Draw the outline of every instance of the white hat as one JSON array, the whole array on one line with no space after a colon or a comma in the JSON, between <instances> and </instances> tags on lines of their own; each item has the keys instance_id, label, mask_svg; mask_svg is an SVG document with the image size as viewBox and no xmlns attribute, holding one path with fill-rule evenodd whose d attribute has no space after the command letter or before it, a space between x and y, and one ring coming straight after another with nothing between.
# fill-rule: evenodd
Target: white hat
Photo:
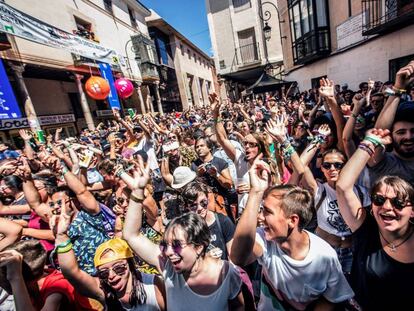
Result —
<instances>
[{"instance_id":1,"label":"white hat","mask_svg":"<svg viewBox=\"0 0 414 311\"><path fill-rule=\"evenodd\" d=\"M173 181L171 185L172 188L177 189L181 188L192 181L196 178L196 173L189 168L190 167L180 166L175 169L173 173Z\"/></svg>"}]
</instances>

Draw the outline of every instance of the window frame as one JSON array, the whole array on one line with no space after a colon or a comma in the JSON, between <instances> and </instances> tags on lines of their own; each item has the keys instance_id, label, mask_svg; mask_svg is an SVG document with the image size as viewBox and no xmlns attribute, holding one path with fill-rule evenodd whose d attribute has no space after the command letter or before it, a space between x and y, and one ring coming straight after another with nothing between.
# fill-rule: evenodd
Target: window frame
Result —
<instances>
[{"instance_id":1,"label":"window frame","mask_svg":"<svg viewBox=\"0 0 414 311\"><path fill-rule=\"evenodd\" d=\"M331 44L329 18L329 1L325 0L288 0L288 7L289 25L292 42L292 54L295 65L307 63L328 56L331 51ZM319 26L318 11L321 2L325 8L323 17L326 22L326 26ZM307 13L307 27L305 27L303 13ZM299 15L298 13L299 20L297 21L294 14L297 8ZM306 4L306 10L303 10L302 4ZM299 27L298 31L296 28L297 24ZM305 28L309 31L304 32ZM308 14L312 11L312 15ZM299 31L300 35L298 36Z\"/></svg>"}]
</instances>

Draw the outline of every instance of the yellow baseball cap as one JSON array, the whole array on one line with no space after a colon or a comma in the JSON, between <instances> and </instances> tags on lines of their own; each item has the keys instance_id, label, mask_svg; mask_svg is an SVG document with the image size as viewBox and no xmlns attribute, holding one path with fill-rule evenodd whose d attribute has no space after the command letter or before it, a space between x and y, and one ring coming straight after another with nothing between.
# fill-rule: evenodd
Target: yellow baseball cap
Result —
<instances>
[{"instance_id":1,"label":"yellow baseball cap","mask_svg":"<svg viewBox=\"0 0 414 311\"><path fill-rule=\"evenodd\" d=\"M94 259L94 263L95 267L97 267L110 262L122 259L125 259L133 257L133 254L126 241L122 239L118 238L113 238L99 245L95 253ZM108 251L108 250L113 251L103 259L101 258L104 253Z\"/></svg>"}]
</instances>

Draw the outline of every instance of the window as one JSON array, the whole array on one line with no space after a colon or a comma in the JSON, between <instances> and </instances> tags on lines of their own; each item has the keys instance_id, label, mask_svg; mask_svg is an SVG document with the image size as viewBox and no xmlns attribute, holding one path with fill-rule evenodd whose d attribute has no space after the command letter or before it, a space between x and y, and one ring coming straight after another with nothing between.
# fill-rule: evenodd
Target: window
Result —
<instances>
[{"instance_id":1,"label":"window","mask_svg":"<svg viewBox=\"0 0 414 311\"><path fill-rule=\"evenodd\" d=\"M112 1L113 0L103 0L104 4L105 10L112 14L113 14Z\"/></svg>"},{"instance_id":2,"label":"window","mask_svg":"<svg viewBox=\"0 0 414 311\"><path fill-rule=\"evenodd\" d=\"M220 70L221 69L225 69L226 67L225 62L226 61L223 60L219 61Z\"/></svg>"},{"instance_id":3,"label":"window","mask_svg":"<svg viewBox=\"0 0 414 311\"><path fill-rule=\"evenodd\" d=\"M135 17L135 15L133 9L131 9L128 5L128 12L131 24L131 25L133 28L137 28L137 23Z\"/></svg>"},{"instance_id":4,"label":"window","mask_svg":"<svg viewBox=\"0 0 414 311\"><path fill-rule=\"evenodd\" d=\"M330 53L330 36L328 12L328 5L326 0L288 0L288 9L290 24L290 28L292 40L292 48L294 63L297 64L303 64L324 57Z\"/></svg>"},{"instance_id":5,"label":"window","mask_svg":"<svg viewBox=\"0 0 414 311\"><path fill-rule=\"evenodd\" d=\"M187 49L188 59L192 60L191 59L191 53L189 49Z\"/></svg>"},{"instance_id":6,"label":"window","mask_svg":"<svg viewBox=\"0 0 414 311\"><path fill-rule=\"evenodd\" d=\"M237 56L241 58L237 62L242 65L246 64L250 64L254 62L259 60L258 50L258 46L256 42L255 33L254 27L238 32L239 52Z\"/></svg>"},{"instance_id":7,"label":"window","mask_svg":"<svg viewBox=\"0 0 414 311\"><path fill-rule=\"evenodd\" d=\"M181 55L184 56L185 53L184 48L182 44L180 44Z\"/></svg>"},{"instance_id":8,"label":"window","mask_svg":"<svg viewBox=\"0 0 414 311\"><path fill-rule=\"evenodd\" d=\"M73 30L73 33L84 38L91 40L97 41L97 40L93 31L92 30L92 24L79 18L76 16L74 16L76 27L77 28Z\"/></svg>"},{"instance_id":9,"label":"window","mask_svg":"<svg viewBox=\"0 0 414 311\"><path fill-rule=\"evenodd\" d=\"M237 12L247 9L251 7L251 3L250 0L232 0L235 13L236 12Z\"/></svg>"},{"instance_id":10,"label":"window","mask_svg":"<svg viewBox=\"0 0 414 311\"><path fill-rule=\"evenodd\" d=\"M166 42L159 37L157 37L156 40L156 44L158 48L158 51L160 59L160 63L166 65L168 65L168 57L167 46Z\"/></svg>"}]
</instances>

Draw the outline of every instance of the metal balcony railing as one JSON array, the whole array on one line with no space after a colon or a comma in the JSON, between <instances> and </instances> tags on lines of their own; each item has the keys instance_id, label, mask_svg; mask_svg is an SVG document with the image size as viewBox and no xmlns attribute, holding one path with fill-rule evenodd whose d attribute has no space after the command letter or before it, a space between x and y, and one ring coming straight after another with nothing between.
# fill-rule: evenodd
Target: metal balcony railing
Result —
<instances>
[{"instance_id":1,"label":"metal balcony railing","mask_svg":"<svg viewBox=\"0 0 414 311\"><path fill-rule=\"evenodd\" d=\"M331 49L330 42L330 35L328 27L318 27L320 28L310 31L301 37L296 40L292 43L293 54L294 64L302 64L310 62L320 58L322 58L329 54Z\"/></svg>"},{"instance_id":2,"label":"metal balcony railing","mask_svg":"<svg viewBox=\"0 0 414 311\"><path fill-rule=\"evenodd\" d=\"M364 13L363 28L363 35L373 35L395 30L410 24L414 24L414 1L410 0L362 0L362 12Z\"/></svg>"},{"instance_id":3,"label":"metal balcony railing","mask_svg":"<svg viewBox=\"0 0 414 311\"><path fill-rule=\"evenodd\" d=\"M236 62L238 66L246 66L260 61L261 60L260 55L259 46L258 42L253 44L245 45L235 49L235 52Z\"/></svg>"}]
</instances>

